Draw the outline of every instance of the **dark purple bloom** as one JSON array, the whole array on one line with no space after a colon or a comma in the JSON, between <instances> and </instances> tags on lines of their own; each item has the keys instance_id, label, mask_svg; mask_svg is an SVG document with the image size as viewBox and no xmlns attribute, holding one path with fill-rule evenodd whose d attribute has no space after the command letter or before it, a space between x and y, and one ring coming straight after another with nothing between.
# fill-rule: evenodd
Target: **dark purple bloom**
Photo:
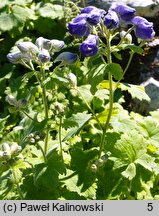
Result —
<instances>
[{"instance_id":1,"label":"dark purple bloom","mask_svg":"<svg viewBox=\"0 0 159 216\"><path fill-rule=\"evenodd\" d=\"M108 29L117 28L119 24L119 19L116 12L112 11L109 10L105 17L104 18L104 24L107 28Z\"/></svg>"},{"instance_id":2,"label":"dark purple bloom","mask_svg":"<svg viewBox=\"0 0 159 216\"><path fill-rule=\"evenodd\" d=\"M80 14L73 19L73 22L76 23L77 23L82 20L86 20L88 16L89 15L85 13L81 13L83 14Z\"/></svg>"},{"instance_id":3,"label":"dark purple bloom","mask_svg":"<svg viewBox=\"0 0 159 216\"><path fill-rule=\"evenodd\" d=\"M86 39L80 46L80 52L85 56L91 56L95 55L98 51L98 46L97 48L98 40L98 36L94 35L89 35Z\"/></svg>"},{"instance_id":4,"label":"dark purple bloom","mask_svg":"<svg viewBox=\"0 0 159 216\"><path fill-rule=\"evenodd\" d=\"M115 4L114 2L110 8L110 10L115 11L121 18L122 19L126 21L128 21L134 17L136 12L136 11L135 9L128 6L122 3L119 3L115 2Z\"/></svg>"},{"instance_id":5,"label":"dark purple bloom","mask_svg":"<svg viewBox=\"0 0 159 216\"><path fill-rule=\"evenodd\" d=\"M91 12L93 10L97 10L99 9L94 6L88 6L84 8L81 10L81 13L86 13L87 14Z\"/></svg>"},{"instance_id":6,"label":"dark purple bloom","mask_svg":"<svg viewBox=\"0 0 159 216\"><path fill-rule=\"evenodd\" d=\"M77 16L73 21L68 24L68 29L71 34L77 36L77 37L88 36L90 32L90 30L88 26L87 27L87 23L86 21L87 15L85 14L83 15L81 14Z\"/></svg>"},{"instance_id":7,"label":"dark purple bloom","mask_svg":"<svg viewBox=\"0 0 159 216\"><path fill-rule=\"evenodd\" d=\"M91 25L96 25L100 22L102 17L103 17L104 14L106 14L105 10L96 8L97 7L91 6L90 6L83 8L81 11L81 15L85 15L83 14L87 15L87 22Z\"/></svg>"},{"instance_id":8,"label":"dark purple bloom","mask_svg":"<svg viewBox=\"0 0 159 216\"><path fill-rule=\"evenodd\" d=\"M107 13L103 10L101 9L95 9L93 10L88 14L87 21L90 25L98 25L96 24L100 23L101 19L104 15L105 14Z\"/></svg>"},{"instance_id":9,"label":"dark purple bloom","mask_svg":"<svg viewBox=\"0 0 159 216\"><path fill-rule=\"evenodd\" d=\"M155 34L155 33L153 29L153 24L152 22L148 22L145 18L139 16L135 16L137 17L134 17L131 21L132 24L136 27L135 30L136 37L143 39L151 39Z\"/></svg>"}]
</instances>

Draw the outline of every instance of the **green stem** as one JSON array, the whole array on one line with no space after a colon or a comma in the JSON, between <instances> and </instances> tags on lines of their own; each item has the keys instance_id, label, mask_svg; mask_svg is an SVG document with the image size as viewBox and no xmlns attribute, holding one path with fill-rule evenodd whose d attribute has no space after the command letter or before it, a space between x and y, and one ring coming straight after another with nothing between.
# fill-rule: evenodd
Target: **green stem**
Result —
<instances>
[{"instance_id":1,"label":"green stem","mask_svg":"<svg viewBox=\"0 0 159 216\"><path fill-rule=\"evenodd\" d=\"M62 160L64 160L63 157L63 153L62 140L61 136L62 122L62 118L60 115L60 119L59 132L59 137L60 149L60 153Z\"/></svg>"},{"instance_id":2,"label":"green stem","mask_svg":"<svg viewBox=\"0 0 159 216\"><path fill-rule=\"evenodd\" d=\"M15 183L16 184L18 193L21 200L24 200L23 194L20 188L19 183L17 180L16 175L13 168L11 166L11 169Z\"/></svg>"},{"instance_id":3,"label":"green stem","mask_svg":"<svg viewBox=\"0 0 159 216\"><path fill-rule=\"evenodd\" d=\"M46 89L45 84L44 86L42 82L41 86L42 90L42 96L44 108L45 116L46 119L48 119L48 107L46 95ZM45 79L45 70L42 64L41 68L42 80L44 83Z\"/></svg>"},{"instance_id":4,"label":"green stem","mask_svg":"<svg viewBox=\"0 0 159 216\"><path fill-rule=\"evenodd\" d=\"M42 78L42 82L41 86L42 90L42 97L44 108L45 115L45 119L48 119L48 106L46 94L46 89L45 85L43 85L44 80L45 82L45 72L44 65L41 65L40 72L41 70ZM46 133L46 134L44 142L44 153L46 156L47 152L48 142L49 131L47 128Z\"/></svg>"},{"instance_id":5,"label":"green stem","mask_svg":"<svg viewBox=\"0 0 159 216\"><path fill-rule=\"evenodd\" d=\"M113 107L113 98L114 96L112 84L112 76L109 72L109 78L108 76L109 82L109 109L107 119L104 126L103 131L102 138L101 136L100 151L100 157L102 152L104 145L105 141L105 137L107 129L108 129L110 120L111 118Z\"/></svg>"},{"instance_id":6,"label":"green stem","mask_svg":"<svg viewBox=\"0 0 159 216\"><path fill-rule=\"evenodd\" d=\"M134 26L129 29L128 30L125 34L123 38L122 38L117 46L117 47L121 45L125 39L128 34L132 32L131 31L135 28Z\"/></svg>"},{"instance_id":7,"label":"green stem","mask_svg":"<svg viewBox=\"0 0 159 216\"><path fill-rule=\"evenodd\" d=\"M33 121L38 122L36 123L40 123L35 119L34 119L27 113L23 110L20 111L30 119Z\"/></svg>"},{"instance_id":8,"label":"green stem","mask_svg":"<svg viewBox=\"0 0 159 216\"><path fill-rule=\"evenodd\" d=\"M113 83L112 76L109 72L108 74L109 86L109 109L107 118L104 126L102 135L101 139L100 148L100 152L99 156L101 156L102 151L104 147L105 141L105 137L107 130L108 129L111 117L113 108L113 102L114 98ZM107 39L107 60L108 64L112 63L111 54L111 39L110 32L108 32Z\"/></svg>"},{"instance_id":9,"label":"green stem","mask_svg":"<svg viewBox=\"0 0 159 216\"><path fill-rule=\"evenodd\" d=\"M118 88L118 84L119 85L121 80L122 80L130 65L133 57L134 53L132 50L129 58L129 59L125 68L123 72L123 75L121 79L117 81L119 82L117 82L115 87L114 90L115 92L116 88Z\"/></svg>"},{"instance_id":10,"label":"green stem","mask_svg":"<svg viewBox=\"0 0 159 216\"><path fill-rule=\"evenodd\" d=\"M46 162L46 157L43 149L37 142L37 144L41 151L44 159L45 164Z\"/></svg>"}]
</instances>

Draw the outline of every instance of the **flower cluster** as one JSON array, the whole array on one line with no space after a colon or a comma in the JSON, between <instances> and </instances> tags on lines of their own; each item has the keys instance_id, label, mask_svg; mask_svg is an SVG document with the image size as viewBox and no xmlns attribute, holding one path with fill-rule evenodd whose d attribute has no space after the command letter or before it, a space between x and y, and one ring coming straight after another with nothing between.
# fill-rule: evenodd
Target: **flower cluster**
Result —
<instances>
[{"instance_id":1,"label":"flower cluster","mask_svg":"<svg viewBox=\"0 0 159 216\"><path fill-rule=\"evenodd\" d=\"M51 58L51 54L52 55L56 52L58 52L62 50L65 46L65 45L64 41L54 39L50 40L42 37L38 37L34 44L31 42L26 41L17 43L17 47L19 50L20 51L13 52L8 54L7 57L10 62L14 64L16 64L20 63L24 65L30 67L28 66L32 61L37 63L38 64L43 64L49 62ZM77 54L76 54L69 52L64 52L58 55L54 62L60 61L64 64L73 64L77 59Z\"/></svg>"},{"instance_id":2,"label":"flower cluster","mask_svg":"<svg viewBox=\"0 0 159 216\"><path fill-rule=\"evenodd\" d=\"M106 31L110 29L114 29L118 28L119 24L124 22L133 26L134 26L135 33L138 38L145 40L151 39L154 35L155 33L153 29L153 24L152 22L148 22L145 18L139 16L135 16L136 12L136 10L122 3L118 3L116 2L111 5L111 6L107 12L103 9L99 9L93 6L89 6L82 9L80 14L73 19L73 21L68 24L68 29L71 34L75 36L80 37L86 36L87 37L85 41L81 44L80 48L80 52L85 56L91 56L96 54L98 50L97 45L98 40L97 31L94 31L95 27L100 27L100 28L97 29L103 29L105 28L102 28L103 24L106 28ZM97 35L92 35L95 33Z\"/></svg>"},{"instance_id":3,"label":"flower cluster","mask_svg":"<svg viewBox=\"0 0 159 216\"><path fill-rule=\"evenodd\" d=\"M2 152L0 149L0 161L5 161L9 160L18 154L21 150L21 145L20 147L17 143L13 142L12 142L10 146L8 143L3 143L2 146Z\"/></svg>"}]
</instances>

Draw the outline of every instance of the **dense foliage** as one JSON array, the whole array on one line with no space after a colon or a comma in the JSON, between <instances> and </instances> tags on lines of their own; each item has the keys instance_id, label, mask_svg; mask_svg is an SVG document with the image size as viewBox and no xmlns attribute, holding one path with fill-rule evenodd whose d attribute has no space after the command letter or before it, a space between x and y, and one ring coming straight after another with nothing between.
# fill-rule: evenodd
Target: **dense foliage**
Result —
<instances>
[{"instance_id":1,"label":"dense foliage","mask_svg":"<svg viewBox=\"0 0 159 216\"><path fill-rule=\"evenodd\" d=\"M122 82L125 74L135 53L141 56L146 45L145 39L154 37L153 24L140 17L135 17L134 9L121 5L110 9L109 13L105 14L103 10L97 9L92 13L86 8L82 10L75 3L67 1L57 1L5 0L0 3L1 64L0 75L1 92L0 135L0 199L89 199L159 199L159 110L151 111L147 117L134 112L129 112L123 108L124 98L124 92L128 92L133 98L137 98L141 102L150 100L142 87ZM123 18L132 25L127 32L119 32L120 23ZM122 62L121 50L128 53L127 65L123 69L117 62ZM132 42L130 34L133 30L139 39L137 46Z\"/></svg>"}]
</instances>

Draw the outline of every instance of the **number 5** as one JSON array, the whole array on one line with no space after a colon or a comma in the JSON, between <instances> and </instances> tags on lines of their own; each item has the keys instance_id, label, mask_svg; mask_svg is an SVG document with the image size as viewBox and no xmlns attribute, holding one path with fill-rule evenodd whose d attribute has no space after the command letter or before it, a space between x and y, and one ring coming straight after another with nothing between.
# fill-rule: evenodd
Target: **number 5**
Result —
<instances>
[{"instance_id":1,"label":"number 5","mask_svg":"<svg viewBox=\"0 0 159 216\"><path fill-rule=\"evenodd\" d=\"M148 211L152 211L153 209L153 203L148 203L147 208Z\"/></svg>"}]
</instances>

